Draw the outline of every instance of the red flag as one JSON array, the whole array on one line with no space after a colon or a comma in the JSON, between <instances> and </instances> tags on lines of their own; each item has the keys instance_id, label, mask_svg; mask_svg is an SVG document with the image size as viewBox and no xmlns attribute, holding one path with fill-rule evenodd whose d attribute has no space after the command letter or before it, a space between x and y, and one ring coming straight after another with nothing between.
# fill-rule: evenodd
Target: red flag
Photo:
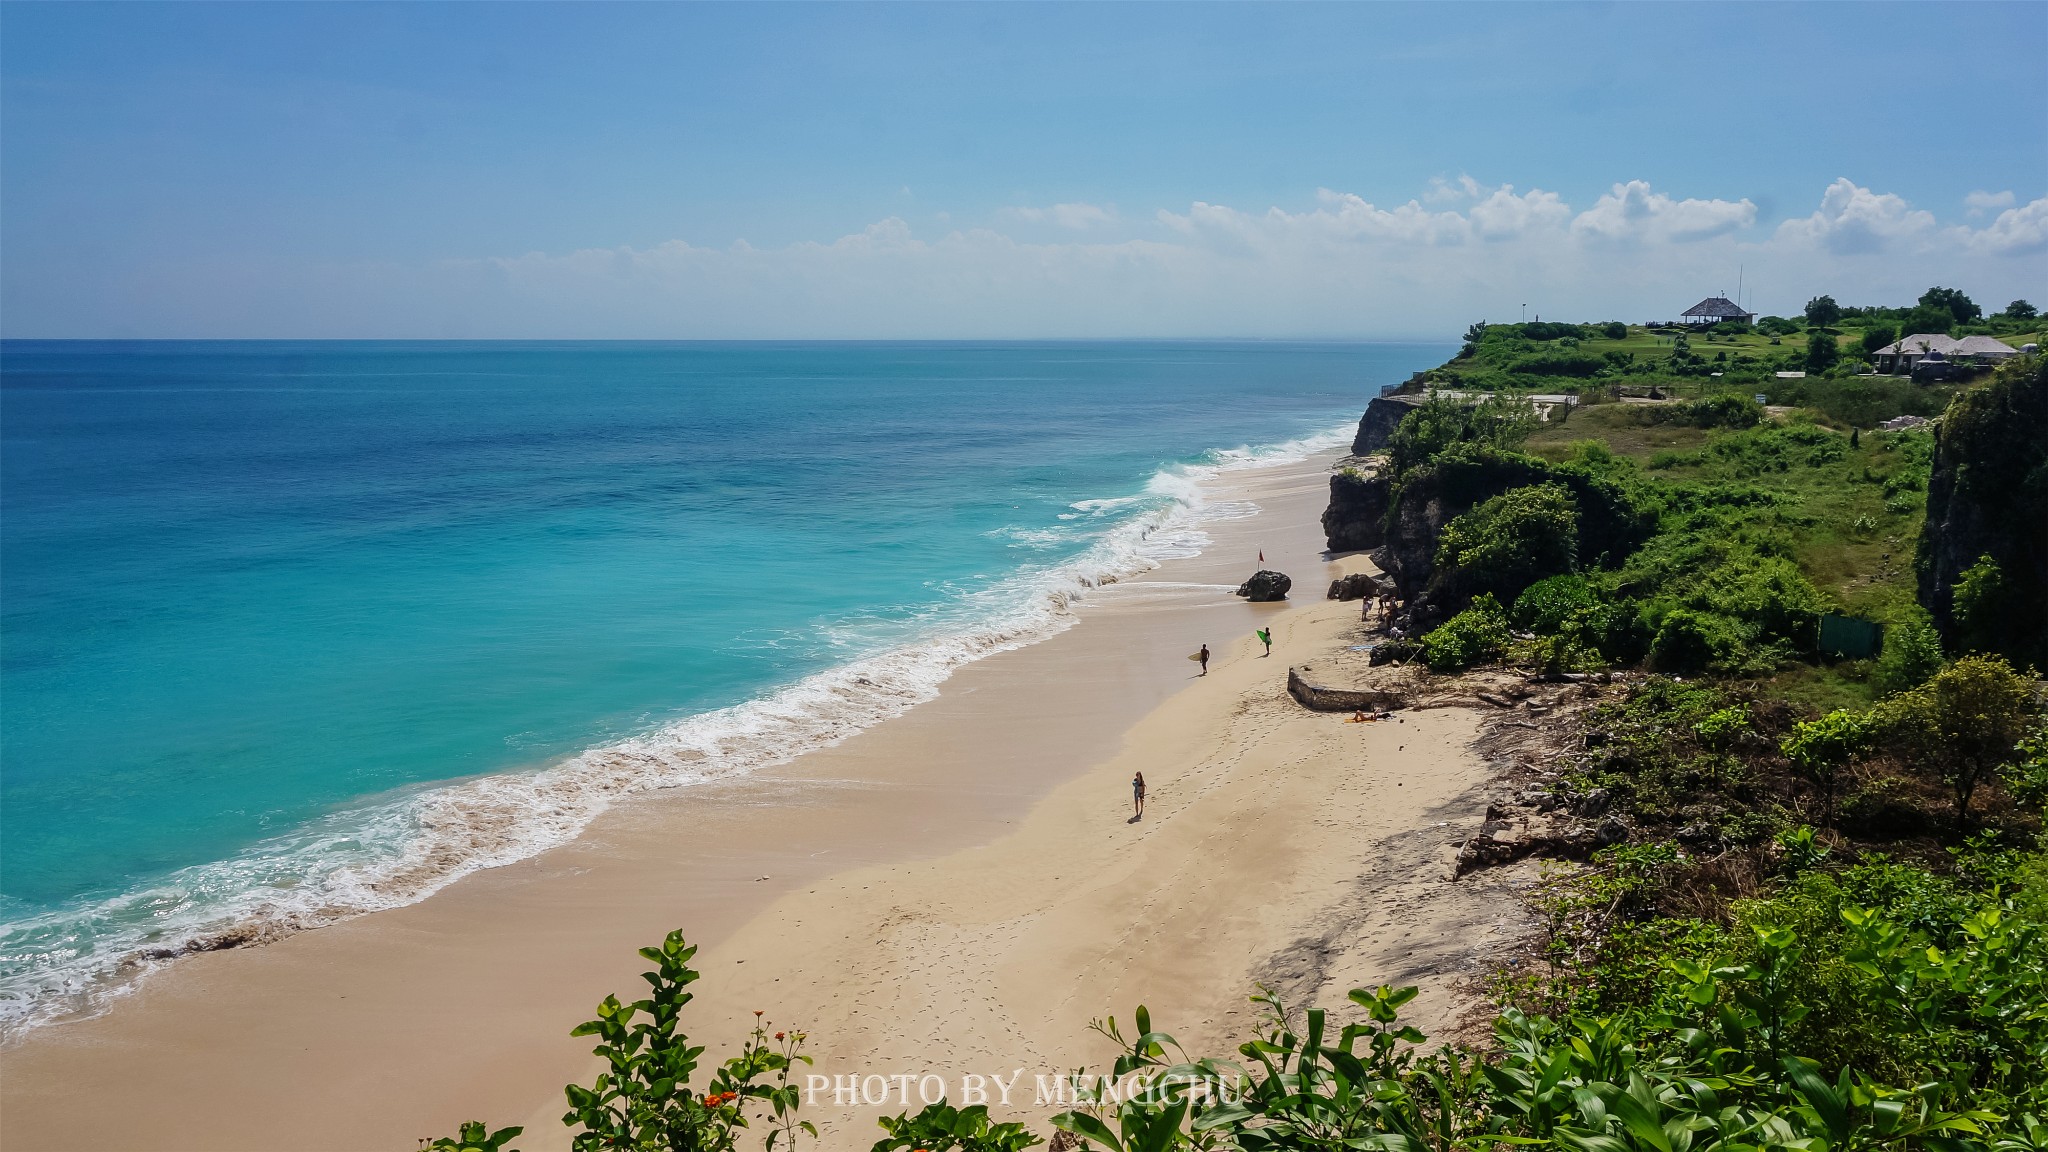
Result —
<instances>
[{"instance_id":1,"label":"red flag","mask_svg":"<svg viewBox=\"0 0 2048 1152\"><path fill-rule=\"evenodd\" d=\"M1258 561L1259 564L1262 568L1265 563L1262 548L1259 552Z\"/></svg>"}]
</instances>

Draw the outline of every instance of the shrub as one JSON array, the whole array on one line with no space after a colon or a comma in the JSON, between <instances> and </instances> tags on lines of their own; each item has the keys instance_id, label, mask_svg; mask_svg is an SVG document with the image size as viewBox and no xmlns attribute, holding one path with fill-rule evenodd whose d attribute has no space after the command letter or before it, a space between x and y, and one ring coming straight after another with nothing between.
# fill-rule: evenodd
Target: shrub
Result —
<instances>
[{"instance_id":1,"label":"shrub","mask_svg":"<svg viewBox=\"0 0 2048 1152\"><path fill-rule=\"evenodd\" d=\"M1716 613L1680 608L1666 614L1652 640L1649 654L1652 665L1660 671L1677 672L1698 672L1713 668L1729 668L1741 663L1739 658L1748 648L1748 638L1736 622Z\"/></svg>"},{"instance_id":2,"label":"shrub","mask_svg":"<svg viewBox=\"0 0 2048 1152\"><path fill-rule=\"evenodd\" d=\"M992 1123L986 1106L978 1104L957 1110L942 1100L927 1106L915 1116L902 1115L877 1121L887 1135L871 1147L870 1152L893 1152L900 1149L911 1149L921 1152L1019 1152L1043 1141L1018 1122Z\"/></svg>"},{"instance_id":3,"label":"shrub","mask_svg":"<svg viewBox=\"0 0 2048 1152\"><path fill-rule=\"evenodd\" d=\"M1780 337L1796 333L1801 330L1800 324L1786 318L1774 315L1762 317L1756 325L1757 331L1765 335Z\"/></svg>"},{"instance_id":4,"label":"shrub","mask_svg":"<svg viewBox=\"0 0 2048 1152\"><path fill-rule=\"evenodd\" d=\"M1684 423L1703 428L1752 428L1763 421L1764 409L1751 397L1730 393L1724 393L1694 401L1678 406L1679 417Z\"/></svg>"},{"instance_id":5,"label":"shrub","mask_svg":"<svg viewBox=\"0 0 2048 1152\"><path fill-rule=\"evenodd\" d=\"M1892 749L1919 774L1949 786L1957 829L1968 827L1970 802L1979 784L2020 760L2019 744L2041 722L2041 708L2034 696L2032 680L2018 674L2001 657L1972 655L1960 658L1917 687L1888 699L1879 706L1876 721Z\"/></svg>"},{"instance_id":6,"label":"shrub","mask_svg":"<svg viewBox=\"0 0 2048 1152\"><path fill-rule=\"evenodd\" d=\"M1627 326L1623 322L1616 321L1605 324L1602 329L1602 334L1606 339L1618 341L1626 339L1628 332ZM2015 304L2024 304L2023 300ZM2008 314L2013 314L2010 309Z\"/></svg>"},{"instance_id":7,"label":"shrub","mask_svg":"<svg viewBox=\"0 0 2048 1152\"><path fill-rule=\"evenodd\" d=\"M1510 451L1518 447L1536 426L1535 411L1529 404L1496 396L1476 404L1465 404L1446 399L1432 398L1405 416L1387 440L1393 477L1399 478L1413 468L1434 459L1455 445Z\"/></svg>"},{"instance_id":8,"label":"shrub","mask_svg":"<svg viewBox=\"0 0 2048 1152\"><path fill-rule=\"evenodd\" d=\"M1595 376L1610 363L1606 358L1591 355L1557 352L1547 352L1516 358L1507 365L1509 371L1541 376L1585 378Z\"/></svg>"},{"instance_id":9,"label":"shrub","mask_svg":"<svg viewBox=\"0 0 2048 1152\"><path fill-rule=\"evenodd\" d=\"M1873 735L1873 724L1864 714L1838 709L1814 721L1800 722L1781 744L1781 752L1821 793L1824 819L1832 824L1837 781L1840 771L1867 750Z\"/></svg>"},{"instance_id":10,"label":"shrub","mask_svg":"<svg viewBox=\"0 0 2048 1152\"><path fill-rule=\"evenodd\" d=\"M1924 682L1941 668L1944 658L1941 640L1930 616L1923 610L1914 606L1896 615L1886 628L1875 677L1879 691L1889 694L1910 689Z\"/></svg>"},{"instance_id":11,"label":"shrub","mask_svg":"<svg viewBox=\"0 0 2048 1152\"><path fill-rule=\"evenodd\" d=\"M1575 574L1551 576L1532 584L1515 600L1511 613L1512 623L1521 629L1542 634L1556 634L1574 613L1592 607L1596 603L1592 588L1583 577Z\"/></svg>"},{"instance_id":12,"label":"shrub","mask_svg":"<svg viewBox=\"0 0 2048 1152\"><path fill-rule=\"evenodd\" d=\"M1433 672L1455 672L1499 657L1505 653L1510 637L1508 620L1492 594L1480 594L1469 607L1423 637L1426 661Z\"/></svg>"},{"instance_id":13,"label":"shrub","mask_svg":"<svg viewBox=\"0 0 2048 1152\"><path fill-rule=\"evenodd\" d=\"M2009 590L2003 573L1992 556L1985 554L1963 572L1954 589L1953 606L1956 639L1960 647L1968 651L1995 652L1999 650L2004 632L2010 621Z\"/></svg>"},{"instance_id":14,"label":"shrub","mask_svg":"<svg viewBox=\"0 0 2048 1152\"><path fill-rule=\"evenodd\" d=\"M1558 483L1544 483L1516 488L1489 499L1451 520L1441 533L1435 558L1438 577L1464 595L1486 592L1513 597L1541 578L1571 570L1577 558L1579 518L1577 506L1570 493Z\"/></svg>"}]
</instances>

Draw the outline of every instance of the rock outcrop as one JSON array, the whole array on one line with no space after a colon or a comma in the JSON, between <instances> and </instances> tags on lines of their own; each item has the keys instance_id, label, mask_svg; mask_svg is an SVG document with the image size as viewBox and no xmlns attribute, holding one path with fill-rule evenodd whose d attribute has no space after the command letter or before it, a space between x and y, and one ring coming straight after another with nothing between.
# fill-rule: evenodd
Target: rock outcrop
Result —
<instances>
[{"instance_id":1,"label":"rock outcrop","mask_svg":"<svg viewBox=\"0 0 2048 1152\"><path fill-rule=\"evenodd\" d=\"M1426 401L1426 396L1418 392L1413 394L1393 394L1375 398L1368 405L1362 417L1352 445L1352 453L1361 457L1385 448L1390 436L1405 416Z\"/></svg>"},{"instance_id":2,"label":"rock outcrop","mask_svg":"<svg viewBox=\"0 0 2048 1152\"><path fill-rule=\"evenodd\" d=\"M1340 578L1332 582L1326 598L1346 602L1375 597L1381 593L1380 585L1371 575L1364 573L1353 573Z\"/></svg>"},{"instance_id":3,"label":"rock outcrop","mask_svg":"<svg viewBox=\"0 0 2048 1152\"><path fill-rule=\"evenodd\" d=\"M1333 552L1359 551L1379 547L1384 541L1384 524L1390 496L1390 485L1375 473L1354 469L1346 469L1332 475L1330 483L1330 501L1321 519L1328 549Z\"/></svg>"},{"instance_id":4,"label":"rock outcrop","mask_svg":"<svg viewBox=\"0 0 2048 1152\"><path fill-rule=\"evenodd\" d=\"M2048 361L2031 356L2000 369L1989 385L1956 396L1939 424L1927 495L1927 514L1915 555L1919 599L1946 640L2005 654L2016 662L2048 665L2048 529L2048 404ZM1978 610L1988 621L1958 620L1955 593L1962 575L1988 554L2000 570L1995 604Z\"/></svg>"},{"instance_id":5,"label":"rock outcrop","mask_svg":"<svg viewBox=\"0 0 2048 1152\"><path fill-rule=\"evenodd\" d=\"M1270 570L1260 570L1238 588L1235 594L1245 597L1252 603L1284 601L1291 586L1291 579L1283 573Z\"/></svg>"}]
</instances>

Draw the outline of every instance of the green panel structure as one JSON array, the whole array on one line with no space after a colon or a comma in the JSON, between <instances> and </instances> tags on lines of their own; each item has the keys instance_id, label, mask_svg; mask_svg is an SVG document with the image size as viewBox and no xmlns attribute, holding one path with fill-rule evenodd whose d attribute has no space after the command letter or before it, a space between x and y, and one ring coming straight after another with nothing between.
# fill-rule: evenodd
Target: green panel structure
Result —
<instances>
[{"instance_id":1,"label":"green panel structure","mask_svg":"<svg viewBox=\"0 0 2048 1152\"><path fill-rule=\"evenodd\" d=\"M1840 659L1865 659L1875 657L1881 650L1884 626L1872 621L1823 613L1819 621L1818 650L1825 657Z\"/></svg>"}]
</instances>

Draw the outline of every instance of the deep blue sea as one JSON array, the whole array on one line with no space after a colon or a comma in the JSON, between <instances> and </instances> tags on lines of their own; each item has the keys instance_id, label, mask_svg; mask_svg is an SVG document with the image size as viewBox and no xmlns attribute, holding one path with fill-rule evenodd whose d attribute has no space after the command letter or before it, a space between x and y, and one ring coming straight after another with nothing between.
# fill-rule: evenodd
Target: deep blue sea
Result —
<instances>
[{"instance_id":1,"label":"deep blue sea","mask_svg":"<svg viewBox=\"0 0 2048 1152\"><path fill-rule=\"evenodd\" d=\"M1340 442L1378 388L1444 359L1450 345L1215 343L846 344L5 342L0 359L0 1020L14 1026L81 1004L125 960L168 955L222 934L282 932L421 897L458 875L559 844L620 794L748 771L838 739L918 703L960 663L1054 633L1093 582L1201 548L1202 476Z\"/></svg>"}]
</instances>

